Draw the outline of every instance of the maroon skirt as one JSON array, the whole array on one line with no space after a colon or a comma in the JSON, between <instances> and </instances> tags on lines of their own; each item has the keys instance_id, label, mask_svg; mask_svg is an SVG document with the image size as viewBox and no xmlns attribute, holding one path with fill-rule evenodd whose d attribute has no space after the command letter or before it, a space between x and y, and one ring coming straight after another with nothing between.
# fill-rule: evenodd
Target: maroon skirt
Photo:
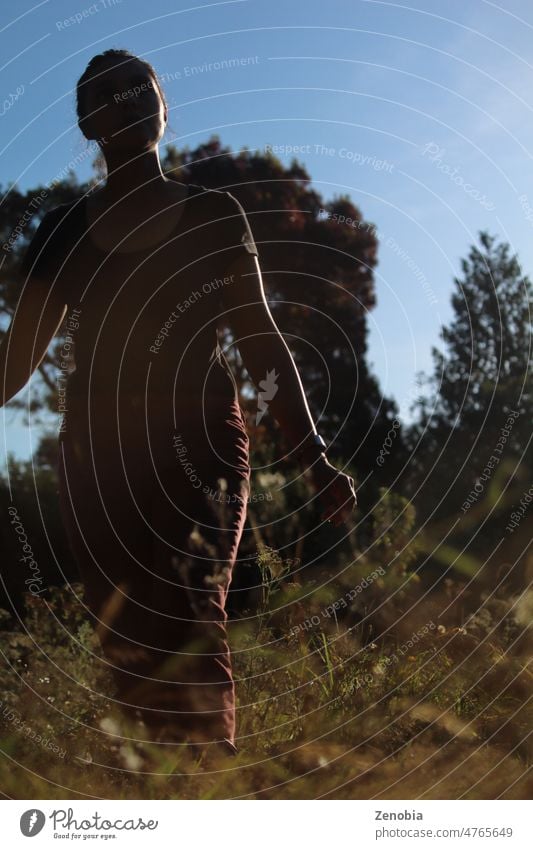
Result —
<instances>
[{"instance_id":1,"label":"maroon skirt","mask_svg":"<svg viewBox=\"0 0 533 849\"><path fill-rule=\"evenodd\" d=\"M199 742L235 741L235 693L226 628L226 600L245 520L250 484L249 442L239 401L210 402L208 408L190 400L173 410L166 397L150 396L148 411L143 397L121 398L118 411L116 395L100 395L90 405L87 397L70 397L59 440L59 493L62 518L85 588L85 603L102 645L102 654L116 684L115 699L125 712L141 715L147 725L166 730L170 739Z\"/></svg>"}]
</instances>

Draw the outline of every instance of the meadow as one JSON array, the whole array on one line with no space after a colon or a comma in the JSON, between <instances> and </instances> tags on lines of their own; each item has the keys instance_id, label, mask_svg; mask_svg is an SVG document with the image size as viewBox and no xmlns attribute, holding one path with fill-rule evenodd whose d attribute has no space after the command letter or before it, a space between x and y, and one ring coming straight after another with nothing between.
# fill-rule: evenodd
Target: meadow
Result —
<instances>
[{"instance_id":1,"label":"meadow","mask_svg":"<svg viewBox=\"0 0 533 849\"><path fill-rule=\"evenodd\" d=\"M532 595L512 590L504 579L481 591L469 578L453 573L437 585L403 565L386 572L371 550L337 565L333 572L322 564L302 578L293 561L286 561L265 545L257 553L263 579L258 607L232 620L229 628L238 696L238 756L229 759L210 752L196 759L183 746L144 740L142 723L125 721L112 700L113 685L104 664L97 639L84 614L82 584L54 588L49 599L26 593L26 616L19 622L5 610L1 612L3 662L0 713L3 756L0 766L3 796L18 799L220 799L224 798L289 799L524 799L531 795L531 672L527 664Z\"/></svg>"}]
</instances>

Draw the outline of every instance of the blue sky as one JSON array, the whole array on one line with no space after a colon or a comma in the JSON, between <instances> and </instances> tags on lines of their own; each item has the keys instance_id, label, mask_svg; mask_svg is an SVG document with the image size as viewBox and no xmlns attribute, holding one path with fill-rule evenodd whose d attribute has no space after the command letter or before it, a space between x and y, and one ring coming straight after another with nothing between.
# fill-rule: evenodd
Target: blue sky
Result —
<instances>
[{"instance_id":1,"label":"blue sky","mask_svg":"<svg viewBox=\"0 0 533 849\"><path fill-rule=\"evenodd\" d=\"M326 200L346 192L375 225L381 241L376 280L378 305L369 316L369 360L385 394L395 396L405 417L416 388L416 372L431 370L430 346L438 344L439 326L449 320L453 276L481 228L508 240L519 255L525 274L533 271L533 175L531 145L533 126L533 6L526 0L506 0L505 6L484 0L389 2L373 0L274 0L237 0L215 3L125 0L49 0L33 3L23 0L4 8L0 32L4 105L0 109L1 133L0 180L4 188L16 182L22 190L52 181L73 160L79 181L87 180L92 170L86 142L76 125L75 83L93 54L110 47L125 47L149 59L163 78L170 107L169 130L160 145L195 146L216 132L232 149L265 149L265 145L304 146L305 153L297 154ZM8 451L27 458L38 441L9 409L2 411L2 466ZM205 68L205 64L244 59L238 67ZM279 155L288 166L292 155Z\"/></svg>"}]
</instances>

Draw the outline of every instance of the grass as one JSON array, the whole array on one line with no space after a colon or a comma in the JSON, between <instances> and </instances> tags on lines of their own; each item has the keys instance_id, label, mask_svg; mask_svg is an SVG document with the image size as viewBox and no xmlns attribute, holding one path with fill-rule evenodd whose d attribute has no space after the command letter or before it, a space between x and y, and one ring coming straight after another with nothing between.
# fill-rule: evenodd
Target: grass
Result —
<instances>
[{"instance_id":1,"label":"grass","mask_svg":"<svg viewBox=\"0 0 533 849\"><path fill-rule=\"evenodd\" d=\"M226 760L209 753L198 762L179 746L142 742L141 728L121 720L112 699L113 687L95 636L84 617L81 584L55 589L49 601L28 595L24 627L3 614L3 632L0 784L6 798L32 799L349 798L413 799L424 798L530 798L531 673L527 665L529 642L524 620L524 597L488 596L461 622L449 600L461 594L461 584L451 579L427 595L414 574L377 575L365 590L344 606L338 601L377 567L368 561L344 570L334 582L326 569L316 570L303 586L290 578L291 565L265 546L258 552L264 590L260 609L229 625L238 697L238 757ZM65 754L47 749L48 739Z\"/></svg>"}]
</instances>

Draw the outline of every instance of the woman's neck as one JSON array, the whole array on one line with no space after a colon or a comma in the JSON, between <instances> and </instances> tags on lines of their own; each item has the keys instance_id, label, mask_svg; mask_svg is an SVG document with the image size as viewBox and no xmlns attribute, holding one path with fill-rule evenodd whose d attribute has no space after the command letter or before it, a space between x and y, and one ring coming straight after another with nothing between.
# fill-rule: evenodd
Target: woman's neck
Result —
<instances>
[{"instance_id":1,"label":"woman's neck","mask_svg":"<svg viewBox=\"0 0 533 849\"><path fill-rule=\"evenodd\" d=\"M136 204L152 198L159 195L169 181L163 174L157 149L146 152L126 161L123 157L114 157L112 151L106 151L107 178L105 185L101 190L106 199L113 201L130 196L134 199Z\"/></svg>"}]
</instances>

